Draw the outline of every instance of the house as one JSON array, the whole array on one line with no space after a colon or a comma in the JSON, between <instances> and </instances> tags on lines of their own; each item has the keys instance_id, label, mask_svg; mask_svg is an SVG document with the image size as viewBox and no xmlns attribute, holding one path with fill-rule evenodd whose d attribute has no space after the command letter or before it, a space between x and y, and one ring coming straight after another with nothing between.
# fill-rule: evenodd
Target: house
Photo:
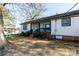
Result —
<instances>
[{"instance_id":1,"label":"house","mask_svg":"<svg viewBox=\"0 0 79 59\"><path fill-rule=\"evenodd\" d=\"M31 31L33 32L38 31L47 31L48 32L50 37L53 38L65 40L75 40L79 41L79 10L75 10L75 11L68 12L60 14L50 16L38 19L26 22L25 22L21 24L22 28L22 30L23 32L28 31L32 30Z\"/></svg>"},{"instance_id":2,"label":"house","mask_svg":"<svg viewBox=\"0 0 79 59\"><path fill-rule=\"evenodd\" d=\"M15 26L9 25L11 26L4 26L4 34L7 35L15 34L19 34L19 28L13 27Z\"/></svg>"}]
</instances>

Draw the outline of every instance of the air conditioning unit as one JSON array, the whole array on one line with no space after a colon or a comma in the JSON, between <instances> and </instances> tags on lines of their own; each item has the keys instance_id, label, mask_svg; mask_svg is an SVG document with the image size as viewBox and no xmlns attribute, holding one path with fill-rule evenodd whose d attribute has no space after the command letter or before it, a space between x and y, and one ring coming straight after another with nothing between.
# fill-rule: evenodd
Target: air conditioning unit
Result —
<instances>
[{"instance_id":1,"label":"air conditioning unit","mask_svg":"<svg viewBox=\"0 0 79 59\"><path fill-rule=\"evenodd\" d=\"M55 38L58 39L63 39L63 35L55 35Z\"/></svg>"}]
</instances>

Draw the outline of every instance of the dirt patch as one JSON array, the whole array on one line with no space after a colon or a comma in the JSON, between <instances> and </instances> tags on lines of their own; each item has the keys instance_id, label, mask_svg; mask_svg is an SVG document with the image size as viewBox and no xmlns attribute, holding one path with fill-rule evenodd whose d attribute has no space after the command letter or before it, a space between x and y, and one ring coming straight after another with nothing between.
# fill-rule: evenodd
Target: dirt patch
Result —
<instances>
[{"instance_id":1,"label":"dirt patch","mask_svg":"<svg viewBox=\"0 0 79 59\"><path fill-rule=\"evenodd\" d=\"M36 38L20 38L16 40L9 40L10 43L4 48L6 49L2 49L4 50L0 52L0 55L9 56L47 56L45 55L50 56L70 56L79 55L79 42L69 42L57 40L47 41L46 39L44 40L45 39L40 40Z\"/></svg>"}]
</instances>

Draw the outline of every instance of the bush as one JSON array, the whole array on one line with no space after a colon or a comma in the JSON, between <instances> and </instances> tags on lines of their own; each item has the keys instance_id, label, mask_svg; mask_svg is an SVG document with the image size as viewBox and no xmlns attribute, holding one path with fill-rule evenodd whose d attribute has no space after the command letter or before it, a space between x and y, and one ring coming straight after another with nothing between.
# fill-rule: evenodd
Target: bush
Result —
<instances>
[{"instance_id":1,"label":"bush","mask_svg":"<svg viewBox=\"0 0 79 59\"><path fill-rule=\"evenodd\" d=\"M21 36L25 36L25 33L23 32L20 33Z\"/></svg>"},{"instance_id":2,"label":"bush","mask_svg":"<svg viewBox=\"0 0 79 59\"><path fill-rule=\"evenodd\" d=\"M23 32L22 31L21 36L30 36L31 32L32 31L25 31L27 32Z\"/></svg>"},{"instance_id":3,"label":"bush","mask_svg":"<svg viewBox=\"0 0 79 59\"><path fill-rule=\"evenodd\" d=\"M42 38L40 39L47 38L47 32L43 31L44 32L35 32L33 33L33 37Z\"/></svg>"},{"instance_id":4,"label":"bush","mask_svg":"<svg viewBox=\"0 0 79 59\"><path fill-rule=\"evenodd\" d=\"M31 32L32 31L27 31L26 33L25 31L25 36L30 36Z\"/></svg>"},{"instance_id":5,"label":"bush","mask_svg":"<svg viewBox=\"0 0 79 59\"><path fill-rule=\"evenodd\" d=\"M5 39L10 40L17 40L17 36L15 35L10 35L5 37L7 38Z\"/></svg>"},{"instance_id":6,"label":"bush","mask_svg":"<svg viewBox=\"0 0 79 59\"><path fill-rule=\"evenodd\" d=\"M40 37L40 33L39 32L35 32L31 34L33 34L33 37L38 37L39 38Z\"/></svg>"}]
</instances>

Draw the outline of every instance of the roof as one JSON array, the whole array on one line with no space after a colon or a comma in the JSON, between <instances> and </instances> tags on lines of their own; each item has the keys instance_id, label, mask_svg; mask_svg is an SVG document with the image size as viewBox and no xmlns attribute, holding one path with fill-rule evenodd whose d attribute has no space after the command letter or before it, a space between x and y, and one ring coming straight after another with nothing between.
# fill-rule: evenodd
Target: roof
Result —
<instances>
[{"instance_id":1,"label":"roof","mask_svg":"<svg viewBox=\"0 0 79 59\"><path fill-rule=\"evenodd\" d=\"M36 23L44 21L50 21L51 19L55 19L65 17L75 15L79 15L79 10L74 10L76 11L67 12L63 13L50 16L41 18L39 19L34 20L22 23L22 24L29 23Z\"/></svg>"}]
</instances>

